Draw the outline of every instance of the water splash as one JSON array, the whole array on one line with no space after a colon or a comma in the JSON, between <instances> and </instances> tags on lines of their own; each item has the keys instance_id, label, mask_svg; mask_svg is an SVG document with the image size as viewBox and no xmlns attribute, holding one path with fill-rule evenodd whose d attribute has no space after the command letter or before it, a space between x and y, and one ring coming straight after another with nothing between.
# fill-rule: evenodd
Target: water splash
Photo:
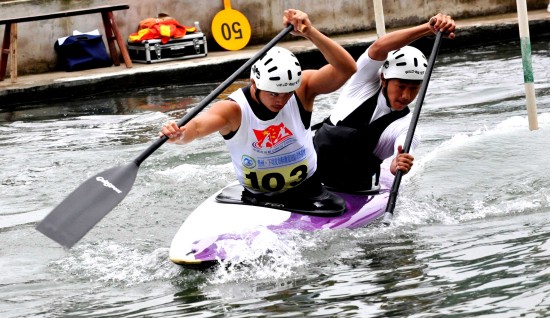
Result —
<instances>
[{"instance_id":1,"label":"water splash","mask_svg":"<svg viewBox=\"0 0 550 318\"><path fill-rule=\"evenodd\" d=\"M220 267L219 265L208 279L209 284L225 284L229 282L237 282L271 280L285 279L292 276L295 268L305 265L305 260L301 254L302 242L299 238L299 233L290 232L283 235L278 235L269 231L264 231L255 236L251 245L245 240L224 240L219 247L232 252L227 257L225 261L220 261Z\"/></svg>"},{"instance_id":2,"label":"water splash","mask_svg":"<svg viewBox=\"0 0 550 318\"><path fill-rule=\"evenodd\" d=\"M50 268L54 271L62 273L66 279L101 283L106 285L123 286L131 286L159 280L168 280L181 274L182 269L168 261L168 248L159 248L148 252L141 249L132 248L108 241L103 241L97 243L89 244L83 243L72 249L66 257L50 263ZM144 244L148 246L157 244Z\"/></svg>"},{"instance_id":3,"label":"water splash","mask_svg":"<svg viewBox=\"0 0 550 318\"><path fill-rule=\"evenodd\" d=\"M468 134L458 134L443 142L415 161L415 167L404 179L404 187L403 195L399 198L398 217L395 222L400 225L434 223L452 224L489 217L521 213L531 213L550 208L549 196L550 182L539 174L540 167L545 167L546 159L535 154L546 146L550 124L550 113L539 114L540 129L536 131L528 131L526 116L515 116L507 118L490 128L480 129Z\"/></svg>"}]
</instances>

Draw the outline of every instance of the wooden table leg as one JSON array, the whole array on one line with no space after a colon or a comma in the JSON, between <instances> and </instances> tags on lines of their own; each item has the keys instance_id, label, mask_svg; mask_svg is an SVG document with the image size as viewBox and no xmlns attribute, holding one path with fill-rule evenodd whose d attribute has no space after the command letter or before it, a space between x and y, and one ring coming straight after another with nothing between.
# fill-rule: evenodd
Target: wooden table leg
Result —
<instances>
[{"instance_id":1,"label":"wooden table leg","mask_svg":"<svg viewBox=\"0 0 550 318\"><path fill-rule=\"evenodd\" d=\"M111 21L108 16L107 12L103 12L101 13L107 41L111 57L113 62L115 66L119 66L120 64L119 55L118 57L118 52L115 45L115 37L113 33L113 29Z\"/></svg>"},{"instance_id":2,"label":"wooden table leg","mask_svg":"<svg viewBox=\"0 0 550 318\"><path fill-rule=\"evenodd\" d=\"M131 68L133 65L126 46L126 42L122 37L119 30L113 14L112 12L108 12L109 17L112 22L112 28L119 48L124 61L127 67L127 68Z\"/></svg>"},{"instance_id":3,"label":"wooden table leg","mask_svg":"<svg viewBox=\"0 0 550 318\"><path fill-rule=\"evenodd\" d=\"M17 25L18 24L14 23L11 25L10 46L10 74L11 82L14 83L17 81L17 36L18 38L17 31Z\"/></svg>"},{"instance_id":4,"label":"wooden table leg","mask_svg":"<svg viewBox=\"0 0 550 318\"><path fill-rule=\"evenodd\" d=\"M126 42L124 40L121 35L114 17L113 12L104 12L102 14L104 25L109 25L109 29L111 30L111 34L115 39L123 59L125 64L127 68L131 68L133 65L126 46Z\"/></svg>"},{"instance_id":5,"label":"wooden table leg","mask_svg":"<svg viewBox=\"0 0 550 318\"><path fill-rule=\"evenodd\" d=\"M5 79L7 68L7 60L8 60L11 35L10 36L11 30L11 24L6 24L5 27L3 40L1 49L0 54L0 81L3 81Z\"/></svg>"}]
</instances>

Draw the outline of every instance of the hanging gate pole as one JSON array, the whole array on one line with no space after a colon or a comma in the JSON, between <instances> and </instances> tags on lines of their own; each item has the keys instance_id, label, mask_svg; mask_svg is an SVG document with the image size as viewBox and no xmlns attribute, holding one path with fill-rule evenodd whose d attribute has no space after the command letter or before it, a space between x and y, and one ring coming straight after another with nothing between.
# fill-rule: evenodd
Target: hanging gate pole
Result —
<instances>
[{"instance_id":1,"label":"hanging gate pole","mask_svg":"<svg viewBox=\"0 0 550 318\"><path fill-rule=\"evenodd\" d=\"M376 30L378 37L378 38L385 34L385 26L383 10L382 0L373 0L374 9L376 25Z\"/></svg>"},{"instance_id":2,"label":"hanging gate pole","mask_svg":"<svg viewBox=\"0 0 550 318\"><path fill-rule=\"evenodd\" d=\"M538 126L537 111L535 95L533 70L532 68L531 47L528 20L526 0L516 0L517 6L520 38L524 78L529 126L529 130L537 130Z\"/></svg>"}]
</instances>

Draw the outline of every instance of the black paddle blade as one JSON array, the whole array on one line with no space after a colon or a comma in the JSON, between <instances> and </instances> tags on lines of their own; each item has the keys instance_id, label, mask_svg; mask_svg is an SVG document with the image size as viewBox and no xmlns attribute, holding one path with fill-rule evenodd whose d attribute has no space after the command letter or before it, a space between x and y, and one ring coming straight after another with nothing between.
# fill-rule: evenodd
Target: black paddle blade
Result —
<instances>
[{"instance_id":1,"label":"black paddle blade","mask_svg":"<svg viewBox=\"0 0 550 318\"><path fill-rule=\"evenodd\" d=\"M37 225L36 229L48 237L65 247L70 248L77 242L121 201L122 201L129 192L135 180L139 166L134 161L124 166L115 167L93 176L81 185L74 191L51 212Z\"/></svg>"}]
</instances>

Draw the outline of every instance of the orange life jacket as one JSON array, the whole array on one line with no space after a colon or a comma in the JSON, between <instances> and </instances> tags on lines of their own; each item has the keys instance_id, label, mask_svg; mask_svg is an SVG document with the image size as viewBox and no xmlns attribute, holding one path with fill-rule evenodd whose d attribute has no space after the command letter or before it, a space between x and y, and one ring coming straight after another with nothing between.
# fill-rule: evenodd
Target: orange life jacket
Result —
<instances>
[{"instance_id":1,"label":"orange life jacket","mask_svg":"<svg viewBox=\"0 0 550 318\"><path fill-rule=\"evenodd\" d=\"M181 25L179 22L172 18L154 19L156 18L148 18L140 22L138 29L138 31L129 35L129 42L139 42L152 39L160 39L163 44L167 43L172 38L180 38L185 36L187 32L191 33L196 31L195 27Z\"/></svg>"}]
</instances>

